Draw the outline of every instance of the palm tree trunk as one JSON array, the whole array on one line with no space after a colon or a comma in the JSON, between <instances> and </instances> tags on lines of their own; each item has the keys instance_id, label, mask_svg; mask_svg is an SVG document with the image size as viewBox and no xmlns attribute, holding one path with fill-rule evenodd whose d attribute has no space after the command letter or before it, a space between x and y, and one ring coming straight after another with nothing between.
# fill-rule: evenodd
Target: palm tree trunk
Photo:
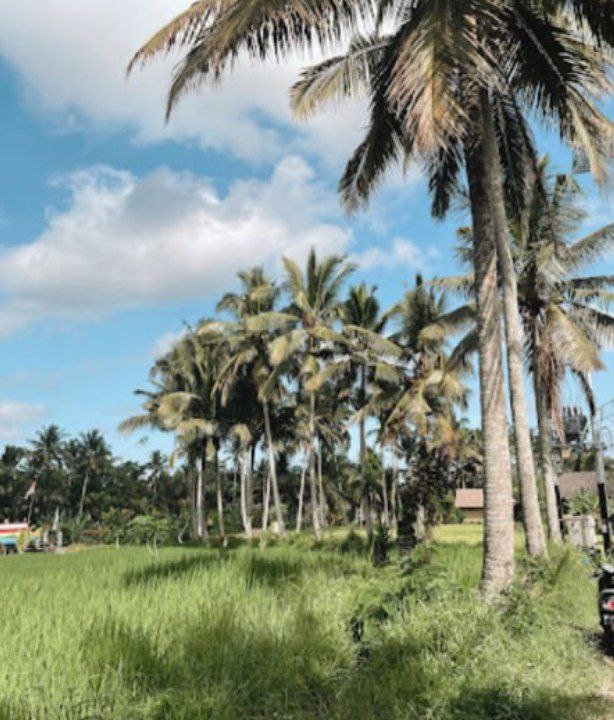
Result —
<instances>
[{"instance_id":1,"label":"palm tree trunk","mask_svg":"<svg viewBox=\"0 0 614 720\"><path fill-rule=\"evenodd\" d=\"M77 521L80 521L84 510L84 505L86 497L89 480L89 472L86 472L83 481L78 512Z\"/></svg>"},{"instance_id":2,"label":"palm tree trunk","mask_svg":"<svg viewBox=\"0 0 614 720\"><path fill-rule=\"evenodd\" d=\"M499 269L503 286L503 300L507 353L508 379L515 440L517 465L526 545L528 554L534 557L546 557L547 550L539 507L533 455L527 414L522 359L523 335L520 319L515 268L510 248L500 160L491 106L489 102L483 109L484 123L484 136L485 168L489 175L487 181L492 190L490 197L492 205L495 238L499 263Z\"/></svg>"},{"instance_id":3,"label":"palm tree trunk","mask_svg":"<svg viewBox=\"0 0 614 720\"><path fill-rule=\"evenodd\" d=\"M533 351L535 360L533 371L534 391L535 395L537 419L538 425L538 441L543 480L546 505L546 513L550 538L554 542L561 542L562 538L557 506L556 491L556 475L552 461L549 416L547 399L539 368L539 350L535 343L535 331L534 334L534 347Z\"/></svg>"},{"instance_id":4,"label":"palm tree trunk","mask_svg":"<svg viewBox=\"0 0 614 720\"><path fill-rule=\"evenodd\" d=\"M243 452L243 456L241 464L240 489L240 495L241 513L244 530L248 538L252 538L252 528L251 507L249 501L249 476L250 454L250 448L246 447Z\"/></svg>"},{"instance_id":5,"label":"palm tree trunk","mask_svg":"<svg viewBox=\"0 0 614 720\"><path fill-rule=\"evenodd\" d=\"M326 527L328 523L327 520L327 506L326 499L323 487L322 470L322 451L320 438L318 439L317 448L318 448L317 457L317 472L318 480L319 502L319 510L322 527Z\"/></svg>"},{"instance_id":6,"label":"palm tree trunk","mask_svg":"<svg viewBox=\"0 0 614 720\"><path fill-rule=\"evenodd\" d=\"M285 527L277 478L273 438L271 428L269 406L268 401L262 401L267 441L269 465L269 471L277 523L277 532L280 536L285 534Z\"/></svg>"},{"instance_id":7,"label":"palm tree trunk","mask_svg":"<svg viewBox=\"0 0 614 720\"><path fill-rule=\"evenodd\" d=\"M309 466L310 492L310 498L313 528L317 539L320 540L322 536L321 526L319 518L319 508L317 494L316 475L315 438L316 434L315 429L315 394L311 391L310 396L309 429L310 433Z\"/></svg>"},{"instance_id":8,"label":"palm tree trunk","mask_svg":"<svg viewBox=\"0 0 614 720\"><path fill-rule=\"evenodd\" d=\"M239 459L238 455L233 451L233 472L232 495L232 502L233 512L236 503L237 493L237 489L239 469Z\"/></svg>"},{"instance_id":9,"label":"palm tree trunk","mask_svg":"<svg viewBox=\"0 0 614 720\"><path fill-rule=\"evenodd\" d=\"M301 477L299 491L298 504L296 524L296 531L300 532L302 528L303 505L304 501L305 478L307 471L307 462L302 466L301 473Z\"/></svg>"},{"instance_id":10,"label":"palm tree trunk","mask_svg":"<svg viewBox=\"0 0 614 720\"><path fill-rule=\"evenodd\" d=\"M216 491L218 522L218 531L219 539L225 548L227 545L227 538L225 533L224 514L223 492L222 483L221 470L219 460L219 441L216 437L214 441L215 459L214 457L215 465Z\"/></svg>"},{"instance_id":11,"label":"palm tree trunk","mask_svg":"<svg viewBox=\"0 0 614 720\"><path fill-rule=\"evenodd\" d=\"M263 499L262 504L262 530L266 531L268 527L269 512L270 506L271 475L269 470L267 469L266 479L263 479L263 491L262 495Z\"/></svg>"},{"instance_id":12,"label":"palm tree trunk","mask_svg":"<svg viewBox=\"0 0 614 720\"><path fill-rule=\"evenodd\" d=\"M486 147L481 143L480 130L484 125L483 113L491 113L487 93L481 91L481 108L473 115L479 136L466 150L466 160L473 228L473 247L477 312L480 398L482 425L484 436L484 549L481 590L485 597L494 596L509 589L514 575L514 537L513 508L507 421L502 360L502 345L496 252L492 212L490 200L493 190L486 166L493 159L485 157Z\"/></svg>"},{"instance_id":13,"label":"palm tree trunk","mask_svg":"<svg viewBox=\"0 0 614 720\"><path fill-rule=\"evenodd\" d=\"M361 412L359 424L359 450L360 480L361 490L363 494L362 503L362 511L363 519L369 540L372 538L372 516L370 498L368 490L366 486L366 424L364 412ZM365 396L366 394L366 370L363 364L361 368L359 404L364 411Z\"/></svg>"},{"instance_id":14,"label":"palm tree trunk","mask_svg":"<svg viewBox=\"0 0 614 720\"><path fill-rule=\"evenodd\" d=\"M204 499L205 495L205 476L206 464L207 440L202 444L201 457L198 471L196 487L195 509L196 529L196 537L201 540L208 537L208 530L204 521L205 503Z\"/></svg>"},{"instance_id":15,"label":"palm tree trunk","mask_svg":"<svg viewBox=\"0 0 614 720\"><path fill-rule=\"evenodd\" d=\"M389 511L388 492L386 476L385 453L385 446L382 442L381 449L381 454L382 476L381 480L382 486L383 512L385 526L389 526L390 522Z\"/></svg>"},{"instance_id":16,"label":"palm tree trunk","mask_svg":"<svg viewBox=\"0 0 614 720\"><path fill-rule=\"evenodd\" d=\"M397 532L398 519L397 506L398 471L398 460L396 452L396 448L393 448L392 463L392 472L391 495L390 499L391 511L391 526L394 532Z\"/></svg>"}]
</instances>

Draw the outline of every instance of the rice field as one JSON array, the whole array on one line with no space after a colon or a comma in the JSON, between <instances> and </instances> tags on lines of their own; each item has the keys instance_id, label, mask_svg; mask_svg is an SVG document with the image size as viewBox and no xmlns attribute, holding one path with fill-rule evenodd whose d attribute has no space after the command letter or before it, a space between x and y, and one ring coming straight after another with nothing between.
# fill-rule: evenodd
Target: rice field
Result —
<instances>
[{"instance_id":1,"label":"rice field","mask_svg":"<svg viewBox=\"0 0 614 720\"><path fill-rule=\"evenodd\" d=\"M155 554L147 548L104 548L55 556L6 557L0 561L3 619L0 646L0 720L120 719L296 720L419 720L585 720L612 717L607 692L613 678L598 649L594 590L588 567L573 553L558 554L546 568L527 568L524 585L499 607L485 607L477 601L475 589L479 578L480 548L463 542L437 543L420 549L403 569L394 558L387 567L373 569L357 538L338 536L317 546L304 536L280 545L227 550L167 548Z\"/></svg>"}]
</instances>

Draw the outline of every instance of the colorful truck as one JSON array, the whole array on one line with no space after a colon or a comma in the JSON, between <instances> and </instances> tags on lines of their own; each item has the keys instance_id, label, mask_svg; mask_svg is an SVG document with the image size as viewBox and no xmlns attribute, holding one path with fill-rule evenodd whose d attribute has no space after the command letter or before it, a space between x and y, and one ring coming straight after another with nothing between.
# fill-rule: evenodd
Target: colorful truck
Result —
<instances>
[{"instance_id":1,"label":"colorful truck","mask_svg":"<svg viewBox=\"0 0 614 720\"><path fill-rule=\"evenodd\" d=\"M0 554L7 554L21 552L29 548L39 549L41 542L41 530L32 530L27 523L2 523L0 526Z\"/></svg>"}]
</instances>

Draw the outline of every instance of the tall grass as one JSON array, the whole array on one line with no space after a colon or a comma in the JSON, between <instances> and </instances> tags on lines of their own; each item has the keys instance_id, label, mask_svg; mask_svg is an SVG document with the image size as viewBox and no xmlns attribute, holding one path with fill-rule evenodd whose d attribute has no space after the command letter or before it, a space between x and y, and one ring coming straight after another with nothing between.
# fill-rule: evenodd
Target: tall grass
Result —
<instances>
[{"instance_id":1,"label":"tall grass","mask_svg":"<svg viewBox=\"0 0 614 720\"><path fill-rule=\"evenodd\" d=\"M459 544L433 545L418 551L411 563L402 569L397 562L374 570L356 539L308 548L306 541L264 549L240 548L229 551L164 549L156 557L146 549L104 549L67 555L6 558L0 564L3 629L0 641L0 720L119 719L247 719L414 720L580 720L607 717L607 703L598 693L605 670L589 640L596 630L594 588L580 559L571 553L558 554L548 568L528 568L527 582L497 608L486 608L476 598L480 559L480 548Z\"/></svg>"}]
</instances>

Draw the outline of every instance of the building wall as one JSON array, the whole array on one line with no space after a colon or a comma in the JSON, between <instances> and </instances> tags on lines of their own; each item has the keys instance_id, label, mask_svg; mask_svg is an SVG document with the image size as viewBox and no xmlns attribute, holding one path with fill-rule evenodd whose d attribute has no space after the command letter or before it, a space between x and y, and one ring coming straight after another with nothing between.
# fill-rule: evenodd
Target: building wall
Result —
<instances>
[{"instance_id":1,"label":"building wall","mask_svg":"<svg viewBox=\"0 0 614 720\"><path fill-rule=\"evenodd\" d=\"M484 514L483 509L478 509L471 508L467 509L461 509L464 516L464 522L473 523L477 523L483 521Z\"/></svg>"}]
</instances>

